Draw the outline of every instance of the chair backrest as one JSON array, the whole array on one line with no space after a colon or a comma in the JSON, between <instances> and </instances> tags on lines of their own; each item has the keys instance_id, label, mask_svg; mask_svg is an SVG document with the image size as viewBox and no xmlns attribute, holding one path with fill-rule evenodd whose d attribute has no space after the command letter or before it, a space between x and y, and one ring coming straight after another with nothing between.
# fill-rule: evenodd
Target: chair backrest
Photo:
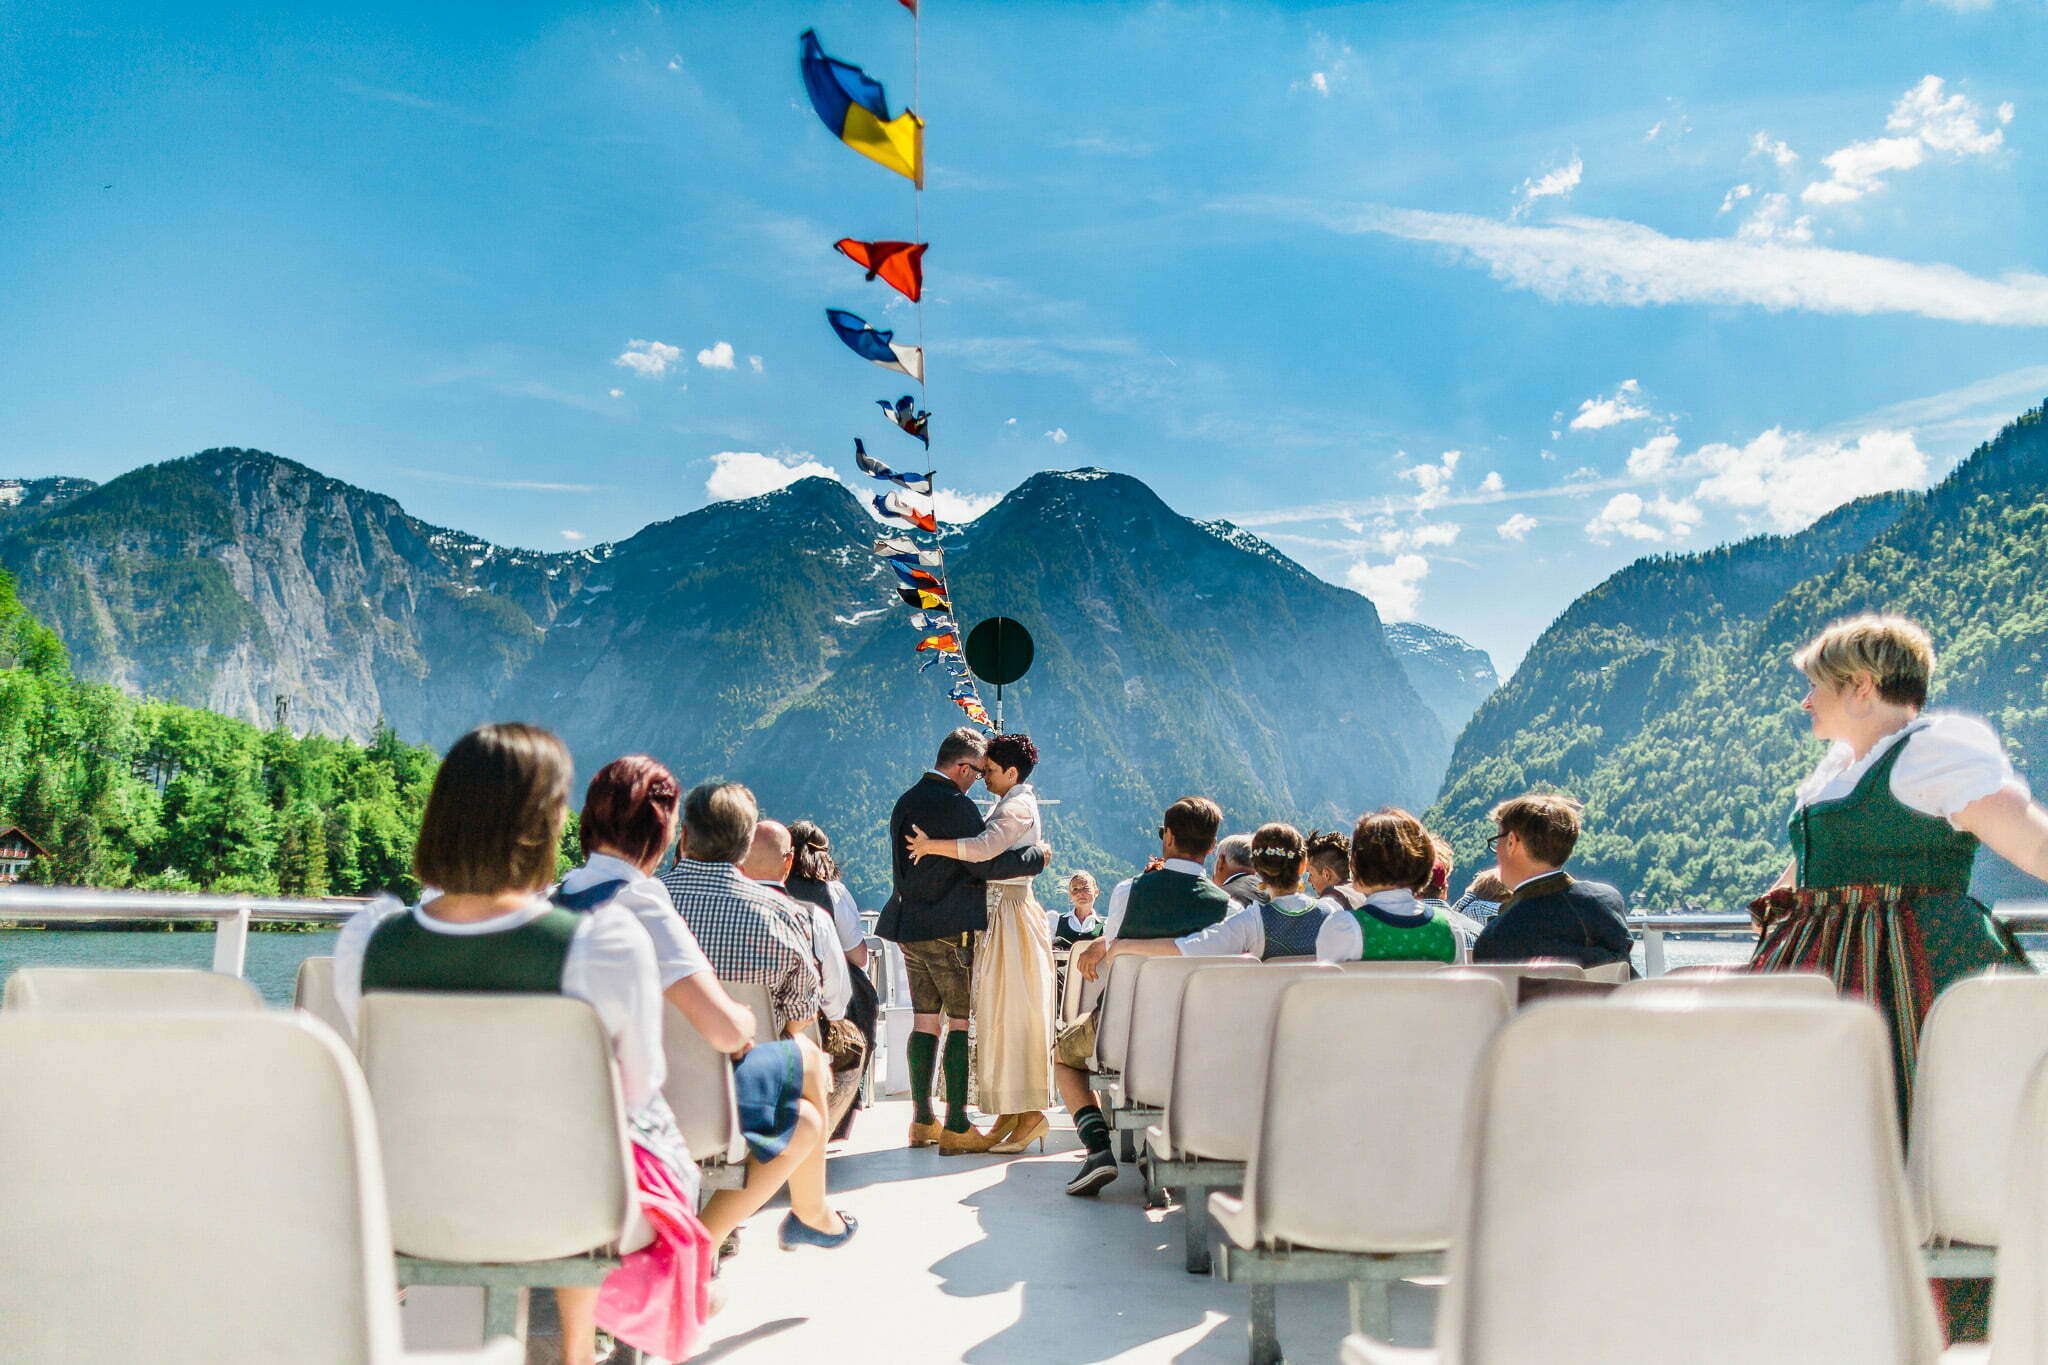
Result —
<instances>
[{"instance_id":1,"label":"chair backrest","mask_svg":"<svg viewBox=\"0 0 2048 1365\"><path fill-rule=\"evenodd\" d=\"M1630 981L1632 976L1632 965L1626 960L1581 967L1584 980L1614 984L1624 984Z\"/></svg>"},{"instance_id":2,"label":"chair backrest","mask_svg":"<svg viewBox=\"0 0 2048 1365\"><path fill-rule=\"evenodd\" d=\"M1413 977L1336 977L1295 983L1284 993L1274 1019L1265 1091L1246 1188L1260 1240L1333 1250L1395 1252L1439 1249L1447 1243L1474 1076L1488 1044L1512 1012L1506 986L1492 979L1444 973Z\"/></svg>"},{"instance_id":3,"label":"chair backrest","mask_svg":"<svg viewBox=\"0 0 2048 1365\"><path fill-rule=\"evenodd\" d=\"M10 1010L129 1012L260 1010L265 1004L256 988L243 978L196 969L166 968L37 968L20 968L8 977L4 989L4 1008Z\"/></svg>"},{"instance_id":4,"label":"chair backrest","mask_svg":"<svg viewBox=\"0 0 2048 1365\"><path fill-rule=\"evenodd\" d=\"M1238 965L1189 977L1183 992L1165 1126L1175 1152L1216 1160L1249 1161L1264 1095L1273 1018L1283 992L1299 981L1338 974L1335 967L1313 963L1268 963Z\"/></svg>"},{"instance_id":5,"label":"chair backrest","mask_svg":"<svg viewBox=\"0 0 2048 1365\"><path fill-rule=\"evenodd\" d=\"M0 1018L0 1179L7 1234L0 1237L0 1331L9 1361L147 1361L164 1365L366 1365L399 1359L395 1288L374 1124L359 1071L331 1034L290 1014L249 1012L13 1013Z\"/></svg>"},{"instance_id":6,"label":"chair backrest","mask_svg":"<svg viewBox=\"0 0 2048 1365\"><path fill-rule=\"evenodd\" d=\"M521 1262L564 1257L614 1245L626 1230L634 1205L616 1068L603 1027L588 1003L557 995L370 992L360 1006L358 1048L378 1119L396 1250L412 1256L461 1262Z\"/></svg>"},{"instance_id":7,"label":"chair backrest","mask_svg":"<svg viewBox=\"0 0 2048 1365\"><path fill-rule=\"evenodd\" d=\"M1643 997L1661 997L1675 991L1711 991L1713 999L1780 999L1825 1001L1837 998L1837 989L1829 977L1813 972L1733 972L1713 975L1665 975L1643 978L1623 985L1613 993L1613 998L1632 1003Z\"/></svg>"},{"instance_id":8,"label":"chair backrest","mask_svg":"<svg viewBox=\"0 0 2048 1365\"><path fill-rule=\"evenodd\" d=\"M304 958L298 967L295 979L294 1006L312 1015L332 1030L346 1043L353 1045L353 1032L336 999L333 984L333 959L330 955Z\"/></svg>"},{"instance_id":9,"label":"chair backrest","mask_svg":"<svg viewBox=\"0 0 2048 1365\"><path fill-rule=\"evenodd\" d=\"M1563 1002L1524 1012L1502 1032L1480 1071L1463 1198L1435 1335L1444 1365L1514 1360L1519 1365L1708 1365L1734 1361L1795 1360L1814 1365L1932 1365L1940 1348L1904 1193L1887 1033L1877 1014L1862 1003L1719 998L1709 991L1638 998L1635 1004ZM1587 1275L1592 1266L1641 1267L1625 1293L1610 1293Z\"/></svg>"},{"instance_id":10,"label":"chair backrest","mask_svg":"<svg viewBox=\"0 0 2048 1365\"><path fill-rule=\"evenodd\" d=\"M1512 963L1484 963L1462 964L1450 969L1462 973L1474 973L1490 976L1513 983L1525 978L1587 980L1586 969L1576 964L1556 961L1531 961Z\"/></svg>"},{"instance_id":11,"label":"chair backrest","mask_svg":"<svg viewBox=\"0 0 2048 1365\"><path fill-rule=\"evenodd\" d=\"M694 1159L744 1160L746 1150L736 1108L736 1095L731 1060L713 1047L672 1002L663 1001L663 1045L666 1074L662 1090Z\"/></svg>"},{"instance_id":12,"label":"chair backrest","mask_svg":"<svg viewBox=\"0 0 2048 1365\"><path fill-rule=\"evenodd\" d=\"M1998 1245L2008 1181L2005 1172L2014 1124L2027 1083L2048 1049L2048 979L2024 973L1966 978L1940 994L1928 1015L1920 1039L1909 1131L1909 1173L1922 1235L1982 1245Z\"/></svg>"},{"instance_id":13,"label":"chair backrest","mask_svg":"<svg viewBox=\"0 0 2048 1365\"><path fill-rule=\"evenodd\" d=\"M1991 1342L1998 1365L2048 1365L2048 1060L2033 1069L2017 1110L2006 1172L2005 1210L1992 1309Z\"/></svg>"},{"instance_id":14,"label":"chair backrest","mask_svg":"<svg viewBox=\"0 0 2048 1365\"><path fill-rule=\"evenodd\" d=\"M1226 966L1251 964L1256 960L1244 956L1188 957L1176 956L1143 959L1132 998L1129 1038L1123 1062L1121 1090L1126 1101L1163 1108L1170 1097L1183 990L1194 974Z\"/></svg>"},{"instance_id":15,"label":"chair backrest","mask_svg":"<svg viewBox=\"0 0 2048 1365\"><path fill-rule=\"evenodd\" d=\"M1103 977L1104 983L1098 1006L1095 1059L1100 1067L1110 1071L1121 1071L1130 1034L1131 1008L1139 971L1147 959L1124 954L1111 959Z\"/></svg>"},{"instance_id":16,"label":"chair backrest","mask_svg":"<svg viewBox=\"0 0 2048 1365\"><path fill-rule=\"evenodd\" d=\"M1368 975L1416 975L1446 970L1451 964L1436 961L1414 960L1358 960L1335 964L1342 970L1349 973Z\"/></svg>"}]
</instances>

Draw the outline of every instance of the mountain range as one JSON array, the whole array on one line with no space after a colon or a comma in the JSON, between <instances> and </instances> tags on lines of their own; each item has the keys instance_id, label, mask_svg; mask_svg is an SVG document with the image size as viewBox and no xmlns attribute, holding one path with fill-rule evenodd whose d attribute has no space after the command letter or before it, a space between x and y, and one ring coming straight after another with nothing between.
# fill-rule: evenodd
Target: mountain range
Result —
<instances>
[{"instance_id":1,"label":"mountain range","mask_svg":"<svg viewBox=\"0 0 2048 1365\"><path fill-rule=\"evenodd\" d=\"M1928 628L1939 654L1930 704L1987 717L2023 775L2048 776L2048 427L2039 408L2022 414L1930 490L1889 493L1853 501L1793 535L1758 537L1707 552L1640 559L1580 598L1545 631L1506 684L1481 706L1458 739L1446 785L1430 817L1468 858L1477 857L1492 829L1485 812L1501 797L1540 782L1570 791L1588 803L1578 870L1614 882L1642 903L1739 904L1771 883L1788 859L1784 828L1793 789L1823 752L1799 707L1806 683L1788 664L1793 652L1828 622L1866 611L1903 612ZM1982 855L1974 888L1981 899L2048 891L1998 858Z\"/></svg>"},{"instance_id":2,"label":"mountain range","mask_svg":"<svg viewBox=\"0 0 2048 1365\"><path fill-rule=\"evenodd\" d=\"M383 718L404 737L439 746L486 719L527 718L561 732L586 773L619 752L654 752L687 781L718 773L748 781L771 813L824 821L860 891L881 891L885 812L956 719L936 672L919 675L903 607L868 547L878 527L842 483L813 477L760 497L712 504L612 544L557 554L510 549L414 519L395 501L261 451L219 449L138 469L98 487L81 479L0 480L0 567L14 573L23 603L61 636L80 675L265 724L366 738ZM1116 870L1149 852L1159 810L1189 791L1216 796L1235 827L1274 817L1333 826L1382 801L1423 807L1438 791L1457 731L1498 681L1483 652L1428 626L1384 625L1369 600L1319 579L1240 527L1180 517L1135 478L1094 469L1035 475L947 540L949 575L965 623L998 613L1024 621L1038 641L1034 670L1003 698L1009 728L1029 730L1046 754L1039 782L1060 867Z\"/></svg>"}]
</instances>

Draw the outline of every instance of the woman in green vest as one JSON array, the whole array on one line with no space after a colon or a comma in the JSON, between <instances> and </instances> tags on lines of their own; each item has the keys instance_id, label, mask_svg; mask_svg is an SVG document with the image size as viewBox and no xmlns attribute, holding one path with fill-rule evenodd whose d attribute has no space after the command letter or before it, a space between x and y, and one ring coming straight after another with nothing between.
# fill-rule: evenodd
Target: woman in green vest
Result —
<instances>
[{"instance_id":1,"label":"woman in green vest","mask_svg":"<svg viewBox=\"0 0 2048 1365\"><path fill-rule=\"evenodd\" d=\"M1320 962L1407 960L1452 963L1460 957L1460 942L1443 909L1426 905L1416 899L1415 888L1427 884L1436 852L1429 832L1415 816L1399 808L1387 807L1360 817L1350 841L1351 883L1333 887L1321 903L1329 908L1316 937L1315 954Z\"/></svg>"},{"instance_id":2,"label":"woman in green vest","mask_svg":"<svg viewBox=\"0 0 2048 1365\"><path fill-rule=\"evenodd\" d=\"M1809 970L1827 973L1842 990L1869 1000L1886 1018L1895 1041L1901 1115L1909 1105L1919 1031L1934 998L1950 983L1991 966L2027 968L2027 959L2009 933L1969 893L1973 857L1981 842L2033 877L2048 877L2048 813L2033 801L1993 732L1979 720L1952 714L1923 714L1935 661L1931 639L1919 625L1901 616L1866 615L1831 625L1792 657L1810 685L1803 703L1816 737L1831 742L1819 765L1797 789L1789 826L1793 859L1770 892L1751 904L1761 930L1752 965L1755 970Z\"/></svg>"}]
</instances>

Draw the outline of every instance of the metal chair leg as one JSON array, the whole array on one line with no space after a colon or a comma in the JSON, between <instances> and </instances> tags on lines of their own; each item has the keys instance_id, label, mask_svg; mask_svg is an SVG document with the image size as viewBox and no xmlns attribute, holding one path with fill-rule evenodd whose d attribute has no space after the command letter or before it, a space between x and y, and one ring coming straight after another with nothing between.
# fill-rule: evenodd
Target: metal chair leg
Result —
<instances>
[{"instance_id":1,"label":"metal chair leg","mask_svg":"<svg viewBox=\"0 0 2048 1365\"><path fill-rule=\"evenodd\" d=\"M1136 1143L1136 1130L1127 1128L1120 1131L1120 1160L1127 1164L1136 1162L1138 1155Z\"/></svg>"},{"instance_id":2,"label":"metal chair leg","mask_svg":"<svg viewBox=\"0 0 2048 1365\"><path fill-rule=\"evenodd\" d=\"M1380 1342L1389 1342L1392 1335L1391 1278L1350 1281L1349 1290L1352 1330Z\"/></svg>"},{"instance_id":3,"label":"metal chair leg","mask_svg":"<svg viewBox=\"0 0 2048 1365\"><path fill-rule=\"evenodd\" d=\"M1197 1275L1210 1274L1211 1266L1205 1193L1202 1189L1190 1187L1184 1191L1182 1205L1184 1220L1185 1254L1184 1266L1187 1273Z\"/></svg>"},{"instance_id":4,"label":"metal chair leg","mask_svg":"<svg viewBox=\"0 0 2048 1365\"><path fill-rule=\"evenodd\" d=\"M485 1334L487 1340L508 1336L524 1342L527 1334L526 1291L523 1287L509 1286L487 1286L485 1290Z\"/></svg>"},{"instance_id":5,"label":"metal chair leg","mask_svg":"<svg viewBox=\"0 0 2048 1365\"><path fill-rule=\"evenodd\" d=\"M1255 1283L1248 1286L1249 1311L1250 1365L1282 1365L1283 1359L1277 1334L1275 1285Z\"/></svg>"}]
</instances>

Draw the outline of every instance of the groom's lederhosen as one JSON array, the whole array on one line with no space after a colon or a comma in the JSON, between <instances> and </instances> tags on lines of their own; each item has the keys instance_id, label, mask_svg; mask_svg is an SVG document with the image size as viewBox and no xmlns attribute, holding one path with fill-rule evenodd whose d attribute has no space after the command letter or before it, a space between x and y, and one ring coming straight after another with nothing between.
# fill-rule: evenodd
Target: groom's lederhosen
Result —
<instances>
[{"instance_id":1,"label":"groom's lederhosen","mask_svg":"<svg viewBox=\"0 0 2048 1365\"><path fill-rule=\"evenodd\" d=\"M904 959L913 1009L915 1014L944 1014L957 1020L970 1017L971 986L974 951L979 932L968 932L947 937L900 943L899 949Z\"/></svg>"}]
</instances>

